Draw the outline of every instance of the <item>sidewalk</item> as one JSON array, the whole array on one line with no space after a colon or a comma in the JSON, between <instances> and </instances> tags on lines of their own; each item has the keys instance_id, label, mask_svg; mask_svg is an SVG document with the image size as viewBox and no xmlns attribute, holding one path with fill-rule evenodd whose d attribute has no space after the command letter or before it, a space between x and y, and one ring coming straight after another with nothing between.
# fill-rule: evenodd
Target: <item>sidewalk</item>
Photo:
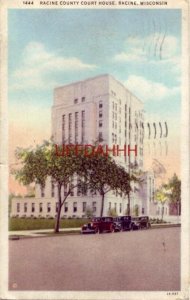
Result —
<instances>
[{"instance_id":1,"label":"sidewalk","mask_svg":"<svg viewBox=\"0 0 190 300\"><path fill-rule=\"evenodd\" d=\"M54 234L54 229L40 229L36 230L32 230L14 231L9 231L9 237L23 236L24 237L38 237L47 236L49 234ZM82 227L77 227L79 228L62 228L59 230L62 234L62 232L66 233L80 232L81 228Z\"/></svg>"},{"instance_id":2,"label":"sidewalk","mask_svg":"<svg viewBox=\"0 0 190 300\"><path fill-rule=\"evenodd\" d=\"M27 237L43 237L54 234L54 229L40 229L38 230L32 230L14 231L9 231L9 238L12 239L16 239ZM165 228L175 227L179 227L181 226L180 224L164 223L162 224L152 224L150 229ZM80 233L81 227L77 227L79 228L62 228L60 229L60 233L70 234L73 233Z\"/></svg>"}]
</instances>

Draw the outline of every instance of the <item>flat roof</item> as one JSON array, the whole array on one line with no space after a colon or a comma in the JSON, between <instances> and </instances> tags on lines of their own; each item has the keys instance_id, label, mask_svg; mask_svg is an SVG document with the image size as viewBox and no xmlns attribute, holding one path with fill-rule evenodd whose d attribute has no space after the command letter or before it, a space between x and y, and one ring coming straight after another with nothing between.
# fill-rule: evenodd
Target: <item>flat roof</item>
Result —
<instances>
[{"instance_id":1,"label":"flat roof","mask_svg":"<svg viewBox=\"0 0 190 300\"><path fill-rule=\"evenodd\" d=\"M136 99L143 104L144 104L142 100L141 100L133 93L121 82L114 77L113 75L106 73L105 74L101 74L96 76L87 78L79 81L72 82L68 84L67 84L54 88L54 91L57 90L67 87L78 84L82 83L86 81L90 81L94 80L98 78L105 77L110 77L126 90L132 95L135 96Z\"/></svg>"}]
</instances>

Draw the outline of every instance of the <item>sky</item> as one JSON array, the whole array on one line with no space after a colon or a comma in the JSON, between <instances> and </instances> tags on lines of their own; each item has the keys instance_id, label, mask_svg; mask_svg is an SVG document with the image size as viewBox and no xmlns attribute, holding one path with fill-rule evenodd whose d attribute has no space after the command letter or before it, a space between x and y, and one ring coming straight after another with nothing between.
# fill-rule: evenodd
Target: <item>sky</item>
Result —
<instances>
[{"instance_id":1,"label":"sky","mask_svg":"<svg viewBox=\"0 0 190 300\"><path fill-rule=\"evenodd\" d=\"M109 73L121 82L144 103L145 114L147 119L164 120L168 122L169 128L170 149L169 156L164 158L166 164L171 160L176 159L170 171L179 173L179 149L180 127L181 93L181 11L176 9L99 9L69 9L49 10L32 9L28 10L22 9L10 9L8 16L8 64L9 84L9 120L10 142L10 165L15 163L14 151L17 146L23 147L36 144L51 137L51 107L53 103L53 89L58 86L95 76L100 74Z\"/></svg>"}]
</instances>

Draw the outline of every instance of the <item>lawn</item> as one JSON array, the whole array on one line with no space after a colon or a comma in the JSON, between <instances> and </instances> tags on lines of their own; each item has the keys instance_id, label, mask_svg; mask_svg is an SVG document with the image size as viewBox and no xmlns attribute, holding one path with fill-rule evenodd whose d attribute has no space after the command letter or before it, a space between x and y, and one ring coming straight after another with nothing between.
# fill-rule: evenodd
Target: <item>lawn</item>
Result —
<instances>
[{"instance_id":1,"label":"lawn","mask_svg":"<svg viewBox=\"0 0 190 300\"><path fill-rule=\"evenodd\" d=\"M55 219L40 219L24 218L26 219L18 218L10 218L9 221L9 231L26 230L48 229L53 229L55 225ZM74 228L81 227L83 224L88 222L90 220L86 219L61 219L60 222L60 228Z\"/></svg>"}]
</instances>

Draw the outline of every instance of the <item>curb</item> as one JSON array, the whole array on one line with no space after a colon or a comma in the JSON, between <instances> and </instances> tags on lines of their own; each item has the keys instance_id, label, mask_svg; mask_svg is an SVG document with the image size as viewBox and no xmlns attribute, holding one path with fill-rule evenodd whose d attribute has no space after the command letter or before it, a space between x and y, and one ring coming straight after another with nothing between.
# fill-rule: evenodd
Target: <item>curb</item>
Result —
<instances>
[{"instance_id":1,"label":"curb","mask_svg":"<svg viewBox=\"0 0 190 300\"><path fill-rule=\"evenodd\" d=\"M177 227L181 227L181 224L152 224L150 229L165 228Z\"/></svg>"},{"instance_id":2,"label":"curb","mask_svg":"<svg viewBox=\"0 0 190 300\"><path fill-rule=\"evenodd\" d=\"M17 233L19 234L14 234L12 236L10 231L9 235L9 240L17 240L29 238L51 237L69 235L76 235L80 234L80 228L76 230L72 230L72 228L65 230L59 230L61 231L57 234L56 234L52 231L43 232L39 230L39 232L32 233L32 232L28 234L24 235ZM181 224L152 224L150 228L150 229L167 228L177 227L181 227Z\"/></svg>"}]
</instances>

